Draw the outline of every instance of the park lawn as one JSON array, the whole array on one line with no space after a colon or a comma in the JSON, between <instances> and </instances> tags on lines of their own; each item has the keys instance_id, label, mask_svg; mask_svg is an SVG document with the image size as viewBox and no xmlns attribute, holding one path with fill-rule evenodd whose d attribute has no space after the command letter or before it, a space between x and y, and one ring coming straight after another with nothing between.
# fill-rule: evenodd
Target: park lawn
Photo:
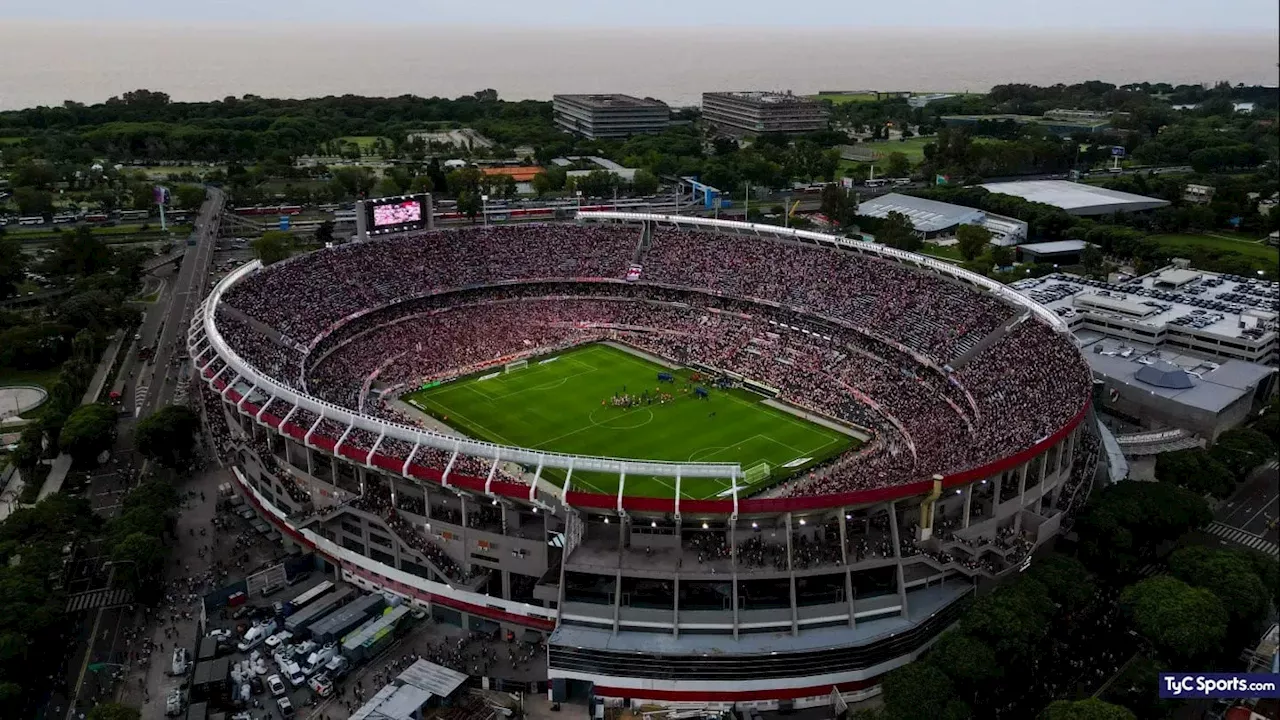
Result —
<instances>
[{"instance_id":1,"label":"park lawn","mask_svg":"<svg viewBox=\"0 0 1280 720\"><path fill-rule=\"evenodd\" d=\"M50 369L32 370L26 370L4 367L0 367L0 387L19 386L38 386L49 392L59 375L62 367L58 366ZM41 404L24 412L20 417L29 420L38 418L46 403Z\"/></svg>"},{"instance_id":2,"label":"park lawn","mask_svg":"<svg viewBox=\"0 0 1280 720\"><path fill-rule=\"evenodd\" d=\"M8 145L17 144L29 139L25 136L18 136L16 137L0 137L0 145Z\"/></svg>"},{"instance_id":3,"label":"park lawn","mask_svg":"<svg viewBox=\"0 0 1280 720\"><path fill-rule=\"evenodd\" d=\"M1172 251L1195 247L1202 247L1215 250L1236 252L1251 258L1267 262L1274 268L1280 263L1280 249L1244 236L1232 237L1232 234L1224 231L1210 234L1184 234L1152 235L1149 239Z\"/></svg>"},{"instance_id":4,"label":"park lawn","mask_svg":"<svg viewBox=\"0 0 1280 720\"><path fill-rule=\"evenodd\" d=\"M362 153L369 152L375 143L379 138L379 136L344 136L337 139L341 142L355 145L360 148ZM383 138L389 143L391 141L387 138Z\"/></svg>"},{"instance_id":5,"label":"park lawn","mask_svg":"<svg viewBox=\"0 0 1280 720\"><path fill-rule=\"evenodd\" d=\"M660 383L656 376L667 368L608 345L594 344L531 361L527 368L493 376L502 368L404 395L403 400L474 438L492 442L567 453L681 462L738 463L743 470L765 463L771 472L749 485L739 477L740 494L748 494L819 463L858 444L856 439L763 404L761 396L746 391L711 389L707 400L696 399L686 369L673 371L676 383ZM727 496L732 484L729 478L682 478L681 497L703 499ZM672 498L674 478L627 475L626 495ZM617 476L574 471L570 486L579 490L617 494ZM640 404L629 408L614 407L608 402L615 394L647 392L666 391L675 397L668 403ZM542 478L563 485L564 471L544 469Z\"/></svg>"}]
</instances>

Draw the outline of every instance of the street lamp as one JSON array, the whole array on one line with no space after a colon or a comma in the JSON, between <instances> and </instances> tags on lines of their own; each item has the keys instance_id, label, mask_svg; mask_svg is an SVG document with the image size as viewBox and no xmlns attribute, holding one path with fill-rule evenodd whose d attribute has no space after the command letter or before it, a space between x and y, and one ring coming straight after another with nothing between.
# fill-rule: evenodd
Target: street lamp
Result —
<instances>
[{"instance_id":1,"label":"street lamp","mask_svg":"<svg viewBox=\"0 0 1280 720\"><path fill-rule=\"evenodd\" d=\"M483 225L487 227L487 206L488 194L481 194L482 203L482 207Z\"/></svg>"},{"instance_id":2,"label":"street lamp","mask_svg":"<svg viewBox=\"0 0 1280 720\"><path fill-rule=\"evenodd\" d=\"M582 207L582 198L583 194L581 190L575 190L576 199L577 207L577 212L581 213Z\"/></svg>"}]
</instances>

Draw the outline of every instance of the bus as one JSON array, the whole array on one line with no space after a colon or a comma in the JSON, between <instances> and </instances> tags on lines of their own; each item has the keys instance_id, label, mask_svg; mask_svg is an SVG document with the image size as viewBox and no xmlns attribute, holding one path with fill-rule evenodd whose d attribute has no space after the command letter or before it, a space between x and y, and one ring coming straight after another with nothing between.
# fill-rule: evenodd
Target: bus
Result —
<instances>
[{"instance_id":1,"label":"bus","mask_svg":"<svg viewBox=\"0 0 1280 720\"><path fill-rule=\"evenodd\" d=\"M149 210L124 210L119 213L120 220L146 220L149 216Z\"/></svg>"},{"instance_id":2,"label":"bus","mask_svg":"<svg viewBox=\"0 0 1280 720\"><path fill-rule=\"evenodd\" d=\"M877 178L875 179L869 179L865 181L864 185L867 187L883 187L887 182L887 180L883 178Z\"/></svg>"},{"instance_id":3,"label":"bus","mask_svg":"<svg viewBox=\"0 0 1280 720\"><path fill-rule=\"evenodd\" d=\"M45 223L43 216L27 216L25 217L20 217L18 221L19 225L27 226L36 225L41 225Z\"/></svg>"},{"instance_id":4,"label":"bus","mask_svg":"<svg viewBox=\"0 0 1280 720\"><path fill-rule=\"evenodd\" d=\"M304 592L292 600L287 605L289 615L305 607L334 589L335 585L332 581L324 581L319 584Z\"/></svg>"}]
</instances>

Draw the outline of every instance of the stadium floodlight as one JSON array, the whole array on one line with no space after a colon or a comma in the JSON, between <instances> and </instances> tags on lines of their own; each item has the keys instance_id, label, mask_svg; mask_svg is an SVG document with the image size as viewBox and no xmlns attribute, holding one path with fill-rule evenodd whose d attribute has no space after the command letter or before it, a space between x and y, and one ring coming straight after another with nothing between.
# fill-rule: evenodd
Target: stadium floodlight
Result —
<instances>
[{"instance_id":1,"label":"stadium floodlight","mask_svg":"<svg viewBox=\"0 0 1280 720\"><path fill-rule=\"evenodd\" d=\"M490 197L486 194L481 194L482 205L482 209L483 225L487 227L487 222L488 218L487 211L487 202Z\"/></svg>"}]
</instances>

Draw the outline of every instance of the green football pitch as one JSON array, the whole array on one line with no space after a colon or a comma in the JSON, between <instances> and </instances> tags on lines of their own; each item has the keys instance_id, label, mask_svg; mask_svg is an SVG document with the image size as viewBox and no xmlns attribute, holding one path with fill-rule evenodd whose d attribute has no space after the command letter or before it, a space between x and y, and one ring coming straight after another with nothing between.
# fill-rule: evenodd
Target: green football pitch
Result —
<instances>
[{"instance_id":1,"label":"green football pitch","mask_svg":"<svg viewBox=\"0 0 1280 720\"><path fill-rule=\"evenodd\" d=\"M501 368L407 394L401 399L473 438L498 443L566 453L681 462L738 463L744 471L754 467L750 481L739 477L740 495L748 494L847 450L859 442L854 438L766 405L762 397L744 390L710 388L707 400L695 398L687 369L671 370L620 349L596 343L530 361L527 367L503 373ZM681 497L701 499L730 495L730 478L681 478ZM675 491L675 478L627 475L626 494L638 496L671 497ZM581 490L617 494L617 476L574 471L571 487ZM615 408L609 400L615 395L644 393L667 392L674 398L667 402ZM543 478L563 485L564 471L544 468ZM660 372L673 372L675 383L658 382Z\"/></svg>"}]
</instances>

